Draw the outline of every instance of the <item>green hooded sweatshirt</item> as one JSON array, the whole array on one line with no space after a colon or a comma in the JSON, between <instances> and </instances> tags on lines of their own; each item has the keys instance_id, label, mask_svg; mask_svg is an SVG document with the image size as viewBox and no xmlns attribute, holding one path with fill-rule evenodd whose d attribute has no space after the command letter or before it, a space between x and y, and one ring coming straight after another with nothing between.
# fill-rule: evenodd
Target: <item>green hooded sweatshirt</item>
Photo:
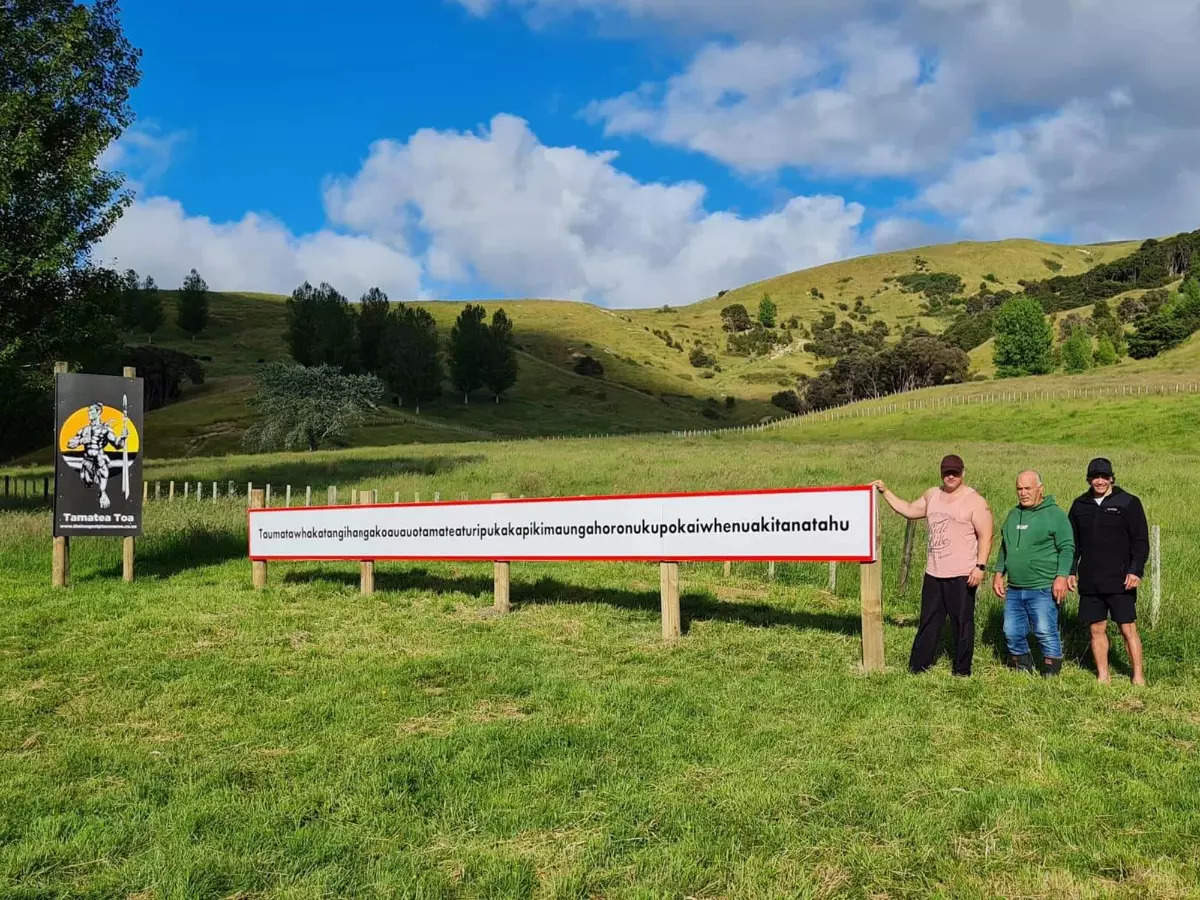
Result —
<instances>
[{"instance_id":1,"label":"green hooded sweatshirt","mask_svg":"<svg viewBox=\"0 0 1200 900\"><path fill-rule=\"evenodd\" d=\"M1073 531L1066 512L1056 505L1054 496L1047 496L1036 506L1028 509L1018 506L1010 511L1002 527L1002 544L995 571L1008 574L1008 582L1012 587L1034 589L1050 587L1056 577L1070 575L1075 550Z\"/></svg>"}]
</instances>

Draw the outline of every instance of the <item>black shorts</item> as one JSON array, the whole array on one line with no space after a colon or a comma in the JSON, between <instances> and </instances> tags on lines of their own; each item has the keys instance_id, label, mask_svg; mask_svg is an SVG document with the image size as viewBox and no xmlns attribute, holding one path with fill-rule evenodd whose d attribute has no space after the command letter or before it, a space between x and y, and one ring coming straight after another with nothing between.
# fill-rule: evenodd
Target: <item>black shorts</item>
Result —
<instances>
[{"instance_id":1,"label":"black shorts","mask_svg":"<svg viewBox=\"0 0 1200 900\"><path fill-rule=\"evenodd\" d=\"M1079 619L1084 625L1104 621L1111 615L1113 621L1119 624L1136 622L1136 594L1129 592L1103 594L1081 594L1079 601Z\"/></svg>"}]
</instances>

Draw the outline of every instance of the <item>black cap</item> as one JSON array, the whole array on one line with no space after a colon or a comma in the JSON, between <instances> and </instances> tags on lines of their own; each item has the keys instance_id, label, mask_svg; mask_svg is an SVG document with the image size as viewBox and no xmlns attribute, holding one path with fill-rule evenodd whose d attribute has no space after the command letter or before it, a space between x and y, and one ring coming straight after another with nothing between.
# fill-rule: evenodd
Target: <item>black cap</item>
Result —
<instances>
[{"instance_id":1,"label":"black cap","mask_svg":"<svg viewBox=\"0 0 1200 900\"><path fill-rule=\"evenodd\" d=\"M948 454L941 459L940 470L941 474L961 474L964 469L964 464L962 458L955 454Z\"/></svg>"},{"instance_id":2,"label":"black cap","mask_svg":"<svg viewBox=\"0 0 1200 900\"><path fill-rule=\"evenodd\" d=\"M1107 458L1094 458L1089 463L1087 469L1087 478L1102 477L1113 478L1114 476L1112 464Z\"/></svg>"}]
</instances>

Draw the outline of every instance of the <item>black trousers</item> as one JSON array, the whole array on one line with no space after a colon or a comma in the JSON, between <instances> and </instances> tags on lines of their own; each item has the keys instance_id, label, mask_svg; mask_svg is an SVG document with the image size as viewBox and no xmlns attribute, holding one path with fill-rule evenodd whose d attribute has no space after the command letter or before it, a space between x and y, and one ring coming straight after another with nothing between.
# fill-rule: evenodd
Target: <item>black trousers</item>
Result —
<instances>
[{"instance_id":1,"label":"black trousers","mask_svg":"<svg viewBox=\"0 0 1200 900\"><path fill-rule=\"evenodd\" d=\"M950 578L938 578L925 573L922 587L920 619L910 656L909 667L911 672L917 673L927 670L932 666L939 645L945 620L949 616L954 638L954 656L952 670L955 675L971 675L975 635L975 614L976 588L968 586L966 576Z\"/></svg>"}]
</instances>

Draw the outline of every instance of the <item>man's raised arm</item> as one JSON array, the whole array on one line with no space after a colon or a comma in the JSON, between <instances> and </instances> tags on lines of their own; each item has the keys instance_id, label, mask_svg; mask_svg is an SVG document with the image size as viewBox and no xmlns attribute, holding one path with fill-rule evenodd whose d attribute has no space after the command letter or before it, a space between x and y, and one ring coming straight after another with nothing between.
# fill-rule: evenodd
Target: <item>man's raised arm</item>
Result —
<instances>
[{"instance_id":1,"label":"man's raised arm","mask_svg":"<svg viewBox=\"0 0 1200 900\"><path fill-rule=\"evenodd\" d=\"M881 492L885 500L894 511L908 519L919 519L926 517L928 491L920 496L917 500L910 502L903 500L889 490L881 479L872 482L872 486Z\"/></svg>"}]
</instances>

